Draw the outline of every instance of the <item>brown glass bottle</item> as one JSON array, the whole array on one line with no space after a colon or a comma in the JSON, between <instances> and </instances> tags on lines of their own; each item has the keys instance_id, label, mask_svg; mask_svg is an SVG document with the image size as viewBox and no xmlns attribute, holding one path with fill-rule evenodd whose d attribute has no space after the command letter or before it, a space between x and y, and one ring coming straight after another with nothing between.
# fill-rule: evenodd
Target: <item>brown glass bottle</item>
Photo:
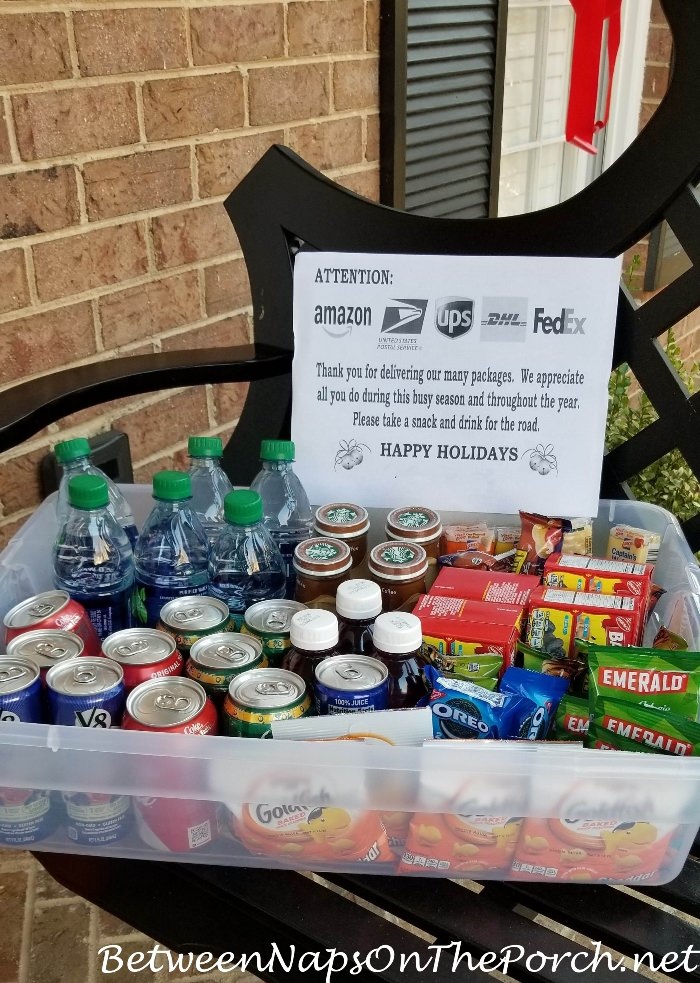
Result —
<instances>
[{"instance_id":1,"label":"brown glass bottle","mask_svg":"<svg viewBox=\"0 0 700 983\"><path fill-rule=\"evenodd\" d=\"M409 613L393 611L379 615L375 621L374 630L375 657L386 665L389 675L389 708L394 709L402 709L414 707L428 692L422 672L426 662L422 655L422 638L421 623L418 617Z\"/></svg>"},{"instance_id":2,"label":"brown glass bottle","mask_svg":"<svg viewBox=\"0 0 700 983\"><path fill-rule=\"evenodd\" d=\"M338 654L336 646L338 642L338 620L333 613L321 608L299 611L292 617L290 625L290 638L291 646L287 651L282 662L282 668L292 671L302 677L313 696L316 666L327 657Z\"/></svg>"},{"instance_id":3,"label":"brown glass bottle","mask_svg":"<svg viewBox=\"0 0 700 983\"><path fill-rule=\"evenodd\" d=\"M376 618L382 611L382 597L379 585L371 581L357 578L348 580L340 585L336 593L336 611L339 622L339 639L337 648L340 654L351 654L374 655L373 626Z\"/></svg>"}]
</instances>

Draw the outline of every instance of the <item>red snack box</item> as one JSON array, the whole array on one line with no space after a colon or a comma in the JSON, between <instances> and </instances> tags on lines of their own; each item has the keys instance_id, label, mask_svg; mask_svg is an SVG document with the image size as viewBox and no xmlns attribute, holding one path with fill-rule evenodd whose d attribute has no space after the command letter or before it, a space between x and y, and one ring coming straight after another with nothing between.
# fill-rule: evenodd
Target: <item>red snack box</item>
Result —
<instances>
[{"instance_id":1,"label":"red snack box","mask_svg":"<svg viewBox=\"0 0 700 983\"><path fill-rule=\"evenodd\" d=\"M553 658L573 658L576 639L603 645L632 646L638 645L642 634L646 606L645 601L638 597L616 596L540 587L530 595L529 618L526 636L527 644Z\"/></svg>"},{"instance_id":2,"label":"red snack box","mask_svg":"<svg viewBox=\"0 0 700 983\"><path fill-rule=\"evenodd\" d=\"M523 606L505 605L432 595L422 595L412 612L421 619L423 641L446 659L436 661L438 668L470 677L495 676L513 664L523 616Z\"/></svg>"},{"instance_id":3,"label":"red snack box","mask_svg":"<svg viewBox=\"0 0 700 983\"><path fill-rule=\"evenodd\" d=\"M412 613L419 617L423 623L424 619L433 619L439 623L455 620L461 623L482 624L498 624L520 630L524 612L523 605L501 604L478 600L467 599L460 596L434 594L432 591L428 594L421 595Z\"/></svg>"},{"instance_id":4,"label":"red snack box","mask_svg":"<svg viewBox=\"0 0 700 983\"><path fill-rule=\"evenodd\" d=\"M461 598L493 604L527 606L531 592L540 586L540 580L537 576L523 575L495 571L462 569L451 567L443 567L428 593L432 595Z\"/></svg>"},{"instance_id":5,"label":"red snack box","mask_svg":"<svg viewBox=\"0 0 700 983\"><path fill-rule=\"evenodd\" d=\"M641 598L647 603L651 586L652 565L567 554L560 554L549 557L544 566L543 585L576 591Z\"/></svg>"}]
</instances>

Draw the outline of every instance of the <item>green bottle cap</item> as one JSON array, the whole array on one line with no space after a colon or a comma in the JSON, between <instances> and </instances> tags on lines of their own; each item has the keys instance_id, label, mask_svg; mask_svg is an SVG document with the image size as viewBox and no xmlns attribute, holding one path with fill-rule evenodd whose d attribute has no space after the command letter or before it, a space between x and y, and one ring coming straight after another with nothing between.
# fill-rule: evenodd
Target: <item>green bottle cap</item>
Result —
<instances>
[{"instance_id":1,"label":"green bottle cap","mask_svg":"<svg viewBox=\"0 0 700 983\"><path fill-rule=\"evenodd\" d=\"M263 513L262 499L258 492L251 489L239 489L229 492L224 499L224 514L226 522L239 525L250 525L261 521Z\"/></svg>"},{"instance_id":2,"label":"green bottle cap","mask_svg":"<svg viewBox=\"0 0 700 983\"><path fill-rule=\"evenodd\" d=\"M101 508L108 505L109 499L107 484L104 478L97 475L87 474L79 474L70 479L68 486L68 496L70 505L79 509L88 510Z\"/></svg>"},{"instance_id":3,"label":"green bottle cap","mask_svg":"<svg viewBox=\"0 0 700 983\"><path fill-rule=\"evenodd\" d=\"M153 478L153 497L160 500L169 501L181 501L190 498L192 494L190 477L188 473L171 470L163 470L155 474Z\"/></svg>"},{"instance_id":4,"label":"green bottle cap","mask_svg":"<svg viewBox=\"0 0 700 983\"><path fill-rule=\"evenodd\" d=\"M75 438L57 443L54 448L54 453L59 464L63 465L71 462L79 458L89 456L91 451L89 443L86 438Z\"/></svg>"},{"instance_id":5,"label":"green bottle cap","mask_svg":"<svg viewBox=\"0 0 700 983\"><path fill-rule=\"evenodd\" d=\"M221 438L216 436L190 436L188 440L188 454L192 457L214 457L219 458L223 456L223 443Z\"/></svg>"},{"instance_id":6,"label":"green bottle cap","mask_svg":"<svg viewBox=\"0 0 700 983\"><path fill-rule=\"evenodd\" d=\"M261 442L260 455L261 460L266 461L294 461L295 457L295 446L293 441L281 440L264 440Z\"/></svg>"}]
</instances>

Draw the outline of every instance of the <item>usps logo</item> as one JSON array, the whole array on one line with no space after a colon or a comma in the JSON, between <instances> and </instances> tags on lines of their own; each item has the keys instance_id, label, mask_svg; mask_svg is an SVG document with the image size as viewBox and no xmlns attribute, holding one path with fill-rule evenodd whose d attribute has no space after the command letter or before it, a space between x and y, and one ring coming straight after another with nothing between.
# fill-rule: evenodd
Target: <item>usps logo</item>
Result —
<instances>
[{"instance_id":1,"label":"usps logo","mask_svg":"<svg viewBox=\"0 0 700 983\"><path fill-rule=\"evenodd\" d=\"M386 307L381 330L382 334L416 335L421 333L427 306L427 300L417 299L392 299Z\"/></svg>"},{"instance_id":2,"label":"usps logo","mask_svg":"<svg viewBox=\"0 0 700 983\"><path fill-rule=\"evenodd\" d=\"M517 297L484 297L482 309L480 340L488 342L498 342L509 343L525 342L528 319L528 311L529 303L527 298Z\"/></svg>"}]
</instances>

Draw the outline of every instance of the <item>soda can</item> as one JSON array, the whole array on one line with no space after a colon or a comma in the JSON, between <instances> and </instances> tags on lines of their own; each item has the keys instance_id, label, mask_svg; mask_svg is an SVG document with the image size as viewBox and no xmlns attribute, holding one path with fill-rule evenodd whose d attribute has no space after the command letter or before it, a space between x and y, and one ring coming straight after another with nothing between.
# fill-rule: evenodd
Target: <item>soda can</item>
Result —
<instances>
[{"instance_id":1,"label":"soda can","mask_svg":"<svg viewBox=\"0 0 700 983\"><path fill-rule=\"evenodd\" d=\"M389 687L388 668L380 661L367 655L333 655L322 660L315 668L315 692L317 714L322 715L385 710L389 708Z\"/></svg>"},{"instance_id":2,"label":"soda can","mask_svg":"<svg viewBox=\"0 0 700 983\"><path fill-rule=\"evenodd\" d=\"M232 679L248 669L266 667L268 662L262 652L262 643L256 637L232 632L220 632L200 639L192 646L186 666L186 675L200 683L217 706L222 704Z\"/></svg>"},{"instance_id":3,"label":"soda can","mask_svg":"<svg viewBox=\"0 0 700 983\"><path fill-rule=\"evenodd\" d=\"M36 629L58 629L72 632L82 639L85 647L84 654L93 658L100 656L101 646L100 640L85 608L70 597L66 591L55 589L33 596L21 602L8 611L3 620L6 644L12 639L25 632Z\"/></svg>"},{"instance_id":4,"label":"soda can","mask_svg":"<svg viewBox=\"0 0 700 983\"><path fill-rule=\"evenodd\" d=\"M199 683L188 678L172 677L168 679L155 679L141 684L128 695L124 729L130 730L197 735L217 734L216 709ZM186 853L208 845L218 836L220 804L205 800L168 798L141 796L134 799L134 807L137 829L142 841L153 849L179 853ZM187 766L195 763L182 759L164 767L173 767L171 786L178 788L187 784ZM167 770L161 777L167 782Z\"/></svg>"},{"instance_id":5,"label":"soda can","mask_svg":"<svg viewBox=\"0 0 700 983\"><path fill-rule=\"evenodd\" d=\"M121 630L110 635L102 641L102 651L104 656L120 664L123 670L125 687L128 692L139 684L150 679L181 675L183 668L183 657L177 649L173 638L164 631L140 627Z\"/></svg>"},{"instance_id":6,"label":"soda can","mask_svg":"<svg viewBox=\"0 0 700 983\"><path fill-rule=\"evenodd\" d=\"M170 732L205 735L217 733L217 716L215 708L201 685L192 679L180 677L172 677L150 680L140 684L127 697L123 729L130 730Z\"/></svg>"},{"instance_id":7,"label":"soda can","mask_svg":"<svg viewBox=\"0 0 700 983\"><path fill-rule=\"evenodd\" d=\"M39 669L33 661L15 656L0 656L0 724L17 722L42 723L41 686Z\"/></svg>"},{"instance_id":8,"label":"soda can","mask_svg":"<svg viewBox=\"0 0 700 983\"><path fill-rule=\"evenodd\" d=\"M129 832L132 822L131 800L129 796L105 793L67 792L62 795L65 818L65 831L68 838L73 842L84 845L101 846L120 840Z\"/></svg>"},{"instance_id":9,"label":"soda can","mask_svg":"<svg viewBox=\"0 0 700 983\"><path fill-rule=\"evenodd\" d=\"M184 657L188 656L192 647L200 638L216 633L225 631L229 628L230 614L228 604L214 597L203 595L201 596L183 596L167 602L161 610L157 627L172 636L178 649Z\"/></svg>"},{"instance_id":10,"label":"soda can","mask_svg":"<svg viewBox=\"0 0 700 983\"><path fill-rule=\"evenodd\" d=\"M303 717L313 713L313 701L304 681L297 673L277 668L260 668L246 671L235 678L231 683L223 705L222 728L224 733L230 736L262 738L270 736L272 722L276 720Z\"/></svg>"},{"instance_id":11,"label":"soda can","mask_svg":"<svg viewBox=\"0 0 700 983\"><path fill-rule=\"evenodd\" d=\"M45 683L46 675L49 669L54 665L84 654L84 643L81 637L71 632L58 629L36 629L17 636L7 643L7 654L32 661L39 668L42 683Z\"/></svg>"},{"instance_id":12,"label":"soda can","mask_svg":"<svg viewBox=\"0 0 700 983\"><path fill-rule=\"evenodd\" d=\"M251 605L245 612L241 632L257 637L261 641L263 653L271 666L278 665L291 644L290 639L291 620L294 614L306 608L305 604L296 601L282 599L280 600L264 600Z\"/></svg>"},{"instance_id":13,"label":"soda can","mask_svg":"<svg viewBox=\"0 0 700 983\"><path fill-rule=\"evenodd\" d=\"M51 723L72 726L100 728L119 726L124 708L125 692L122 667L115 661L102 657L94 659L83 658L56 664L47 674L46 680L49 708L49 719Z\"/></svg>"}]
</instances>

